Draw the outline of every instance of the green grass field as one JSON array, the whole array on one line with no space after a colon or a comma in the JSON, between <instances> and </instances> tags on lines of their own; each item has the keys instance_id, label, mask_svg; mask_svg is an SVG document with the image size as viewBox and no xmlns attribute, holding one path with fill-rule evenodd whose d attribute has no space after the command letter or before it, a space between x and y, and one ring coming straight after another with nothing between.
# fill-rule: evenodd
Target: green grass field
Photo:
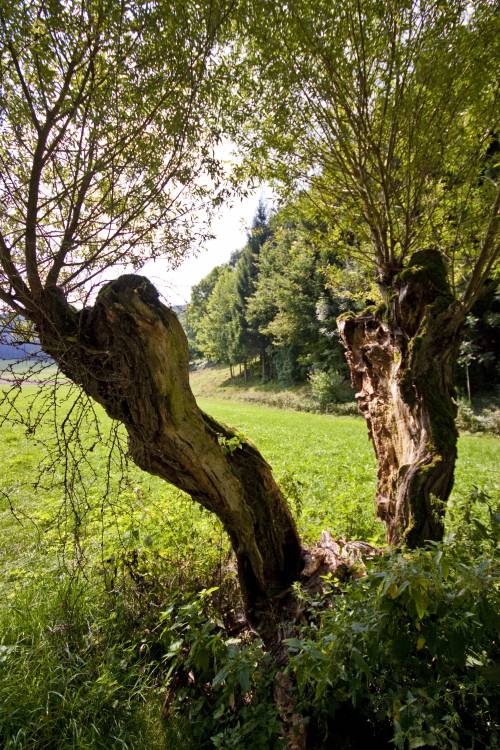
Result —
<instances>
[{"instance_id":1,"label":"green grass field","mask_svg":"<svg viewBox=\"0 0 500 750\"><path fill-rule=\"evenodd\" d=\"M265 405L278 408L309 412L315 410L317 406L311 398L311 390L308 384L282 386L277 381L262 383L259 375L254 370L250 373L246 383L242 374L235 373L231 380L229 368L222 365L212 365L190 372L190 384L194 394L197 398L236 401L258 405Z\"/></svg>"},{"instance_id":2,"label":"green grass field","mask_svg":"<svg viewBox=\"0 0 500 750\"><path fill-rule=\"evenodd\" d=\"M15 422L2 424L0 447L0 746L10 750L83 750L174 750L189 729L187 724L162 723L159 718L165 693L163 668L154 655L161 646L160 611L187 591L216 585L228 555L227 539L218 521L174 488L132 466L122 478L120 456L95 437L97 428L103 437L114 435L110 422L99 412L99 425L81 416L73 405L74 389L62 388L55 402L58 418L68 435L78 423L83 437L83 455L75 447L76 469L57 451L49 396L46 415L38 424L42 408L31 403L38 390L27 385L16 405ZM267 457L288 498L304 540L312 544L323 528L335 535L383 541L384 531L373 512L376 466L363 419L310 414L202 397L199 405L213 416L245 433ZM500 502L500 478L497 470L500 453L500 440L494 437L465 435L460 438L456 482L451 502L453 527L462 523L464 502L477 488ZM481 494L476 493L474 513L480 515ZM139 560L139 566L126 569L132 560ZM70 493L63 492L64 483L73 487ZM49 470L40 474L41 463Z\"/></svg>"},{"instance_id":3,"label":"green grass field","mask_svg":"<svg viewBox=\"0 0 500 750\"><path fill-rule=\"evenodd\" d=\"M21 426L3 424L0 448L2 472L0 479L0 505L2 588L12 597L16 584L24 585L42 570L56 569L63 558L73 558L76 544L84 559L111 555L115 549L147 546L169 556L176 564L202 570L214 562L213 556L225 553L225 541L218 522L173 487L132 467L125 482L119 487L119 467L105 446L96 445L89 426L87 440L93 449L75 482L74 493L65 499L62 486L64 475L72 469L60 461L35 485L44 453L44 443L51 443L49 425L42 426L32 435L27 435ZM383 528L373 515L376 468L364 421L359 418L307 414L221 400L199 399L200 407L218 419L239 429L255 443L272 466L290 501L306 542L314 542L322 529L329 529L334 535L383 541ZM451 500L465 499L475 486L500 501L500 477L498 471L500 441L495 437L462 435L460 439L455 487ZM29 389L25 389L24 408L29 402ZM63 412L67 405L63 396L59 407ZM105 486L109 463L111 482ZM104 433L110 422L103 417Z\"/></svg>"},{"instance_id":4,"label":"green grass field","mask_svg":"<svg viewBox=\"0 0 500 750\"><path fill-rule=\"evenodd\" d=\"M55 378L58 372L57 365L49 361L45 361L41 359L27 358L19 360L10 360L0 359L0 382L7 383L21 379L38 383ZM58 376L62 379L62 375Z\"/></svg>"}]
</instances>

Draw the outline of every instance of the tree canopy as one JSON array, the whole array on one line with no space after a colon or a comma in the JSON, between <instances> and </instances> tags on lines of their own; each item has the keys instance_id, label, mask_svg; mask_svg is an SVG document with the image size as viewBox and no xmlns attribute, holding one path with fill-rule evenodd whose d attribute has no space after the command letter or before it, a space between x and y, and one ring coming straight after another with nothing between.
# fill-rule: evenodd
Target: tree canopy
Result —
<instances>
[{"instance_id":1,"label":"tree canopy","mask_svg":"<svg viewBox=\"0 0 500 750\"><path fill-rule=\"evenodd\" d=\"M227 98L228 72L222 52L233 2L207 0L169 3L107 0L75 0L69 3L23 0L16 4L0 2L1 131L0 158L0 301L33 327L41 346L78 390L70 411L73 415L96 401L127 433L127 455L141 468L174 484L219 518L231 540L238 563L239 580L247 614L270 642L278 637L273 598L290 587L303 566L302 550L294 519L266 461L250 442L199 410L189 385L187 340L175 313L160 302L158 291L145 277L128 273L103 285L102 270L121 263L137 268L147 259L162 254L176 260L192 247L200 202L219 202L225 188L220 183L221 167L215 152L221 136L219 113ZM95 298L88 297L91 279L101 286ZM84 420L79 418L71 436L78 435ZM4 400L15 410L7 392Z\"/></svg>"},{"instance_id":2,"label":"tree canopy","mask_svg":"<svg viewBox=\"0 0 500 750\"><path fill-rule=\"evenodd\" d=\"M196 238L194 228L200 222L194 211L202 202L220 199L220 166L213 152L220 135L217 117L223 75L213 52L231 4L222 2L148 3L108 0L73 0L64 3L41 0L24 0L0 3L0 130L1 134L0 155L0 299L18 312L25 310L46 286L62 285L66 292L73 295L108 266L121 263L139 267L146 259L164 253L174 260L186 253Z\"/></svg>"},{"instance_id":3,"label":"tree canopy","mask_svg":"<svg viewBox=\"0 0 500 750\"><path fill-rule=\"evenodd\" d=\"M500 190L498 176L499 86L497 72L500 18L496 3L486 0L472 4L459 0L444 3L359 0L314 3L307 0L274 3L266 0L246 3L241 17L245 35L239 52L247 73L240 81L239 94L246 107L247 126L239 130L239 140L248 150L248 172L269 177L289 191L311 187L308 192L331 229L336 255L354 261L368 277L376 296L361 314L345 317L338 322L360 408L366 417L379 464L377 499L378 514L387 522L390 542L417 545L442 536L444 508L453 484L457 434L455 424L454 371L467 314L498 267Z\"/></svg>"},{"instance_id":4,"label":"tree canopy","mask_svg":"<svg viewBox=\"0 0 500 750\"><path fill-rule=\"evenodd\" d=\"M252 151L249 170L271 176L286 186L308 183L313 186L315 199L323 207L324 215L334 225L338 250L374 269L378 281L389 282L416 249L426 246L438 247L449 263L452 290L470 308L500 255L497 241L499 197L496 139L499 125L499 92L497 70L500 19L496 3L485 0L472 4L457 0L444 3L422 2L381 2L377 0L316 3L306 0L278 3L264 1L247 4L247 42L242 53L254 72L242 80L242 97L251 96L252 108L247 112L255 127L243 131L243 141Z\"/></svg>"}]
</instances>

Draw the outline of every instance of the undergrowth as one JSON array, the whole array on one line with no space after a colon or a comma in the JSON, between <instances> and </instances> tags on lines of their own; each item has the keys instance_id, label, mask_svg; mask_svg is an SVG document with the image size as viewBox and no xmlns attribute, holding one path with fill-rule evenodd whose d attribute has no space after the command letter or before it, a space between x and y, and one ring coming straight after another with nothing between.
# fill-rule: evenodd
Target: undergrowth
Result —
<instances>
[{"instance_id":1,"label":"undergrowth","mask_svg":"<svg viewBox=\"0 0 500 750\"><path fill-rule=\"evenodd\" d=\"M153 666L137 658L137 649L119 614L96 597L96 590L81 582L51 579L18 593L15 606L2 611L0 655L0 746L6 750L26 748L49 749L153 748L163 746L157 743L158 732L156 714L145 709L151 699Z\"/></svg>"},{"instance_id":2,"label":"undergrowth","mask_svg":"<svg viewBox=\"0 0 500 750\"><path fill-rule=\"evenodd\" d=\"M123 748L133 750L274 750L282 747L279 722L273 696L275 665L256 635L244 627L233 564L227 557L227 540L208 515L171 490L135 475L121 489L109 518L104 515L103 492L98 482L88 483L85 523L80 525L81 556L70 556L75 511L60 518L54 490L32 484L40 454L3 426L0 510L3 534L0 622L0 747L10 750L43 750ZM383 556L369 565L367 577L355 583L327 581L324 594L311 597L297 589L303 617L289 639L290 662L299 695L298 709L309 722L310 750L369 747L477 749L498 747L499 604L497 549L499 520L497 512L498 486L495 472L496 438L465 436L460 439L456 484L447 515L447 541L424 550ZM373 516L373 462L363 423L217 402L206 402L206 408L251 435L272 463L307 544L325 527L337 536L381 540L381 531ZM60 552L61 539L66 540L66 559ZM105 462L96 447L94 460Z\"/></svg>"},{"instance_id":3,"label":"undergrowth","mask_svg":"<svg viewBox=\"0 0 500 750\"><path fill-rule=\"evenodd\" d=\"M484 493L476 493L455 514L456 526L443 543L430 544L426 549L388 553L371 563L367 577L350 582L326 579L324 593L311 596L296 586L296 594L306 619L287 641L290 655L288 669L293 673L298 691L297 709L309 723L309 749L328 750L332 748L393 747L408 750L422 747L455 750L498 747L500 739L500 717L497 698L500 669L500 596L497 553L500 527L498 512ZM175 715L181 726L189 726L194 747L239 748L280 748L279 722L272 703L272 678L276 669L256 637L229 638L210 603L210 590L188 603L163 615L170 683L169 715ZM471 515L477 520L464 526L462 522Z\"/></svg>"},{"instance_id":4,"label":"undergrowth","mask_svg":"<svg viewBox=\"0 0 500 750\"><path fill-rule=\"evenodd\" d=\"M498 565L489 553L475 554L450 541L423 550L384 557L373 566L368 576L352 584L328 608L323 605L317 619L301 629L288 645L293 654L290 664L297 681L302 711L312 717L318 748L361 747L369 743L378 747L394 746L403 750L423 747L456 750L468 748L498 748L500 739L500 715L498 709L500 598L498 587Z\"/></svg>"},{"instance_id":5,"label":"undergrowth","mask_svg":"<svg viewBox=\"0 0 500 750\"><path fill-rule=\"evenodd\" d=\"M500 409L497 405L493 404L480 409L474 409L470 403L465 400L461 400L458 404L457 425L460 430L467 431L473 433L488 433L500 436Z\"/></svg>"},{"instance_id":6,"label":"undergrowth","mask_svg":"<svg viewBox=\"0 0 500 750\"><path fill-rule=\"evenodd\" d=\"M108 561L109 570L97 578L55 578L21 590L14 605L2 612L0 658L0 746L10 749L33 748L129 748L139 750L167 748L238 750L274 750L283 747L272 693L276 667L256 634L244 627L232 566L204 581L194 580L181 592L174 584L164 562L150 551L124 552L121 560ZM297 586L296 594L304 614L288 640L289 662L298 690L297 709L309 723L309 749L394 747L406 750L422 747L456 750L499 747L500 729L497 699L500 668L500 598L497 551L500 526L497 507L479 490L454 508L447 540L424 549L386 554L370 563L367 577L351 582L326 579L323 593L311 597Z\"/></svg>"}]
</instances>

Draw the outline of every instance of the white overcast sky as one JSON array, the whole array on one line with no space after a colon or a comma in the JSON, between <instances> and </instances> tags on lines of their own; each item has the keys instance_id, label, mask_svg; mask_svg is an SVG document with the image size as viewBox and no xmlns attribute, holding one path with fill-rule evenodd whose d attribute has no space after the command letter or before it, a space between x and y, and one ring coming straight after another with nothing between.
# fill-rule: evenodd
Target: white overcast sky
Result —
<instances>
[{"instance_id":1,"label":"white overcast sky","mask_svg":"<svg viewBox=\"0 0 500 750\"><path fill-rule=\"evenodd\" d=\"M139 272L148 277L155 285L166 302L172 305L184 304L189 301L191 287L207 275L212 268L228 261L233 252L243 247L247 240L247 232L251 225L261 197L270 209L272 201L272 193L269 188L263 187L253 191L251 195L243 199L233 199L232 205L224 205L212 222L211 231L215 238L205 244L204 248L194 257L187 258L177 269L172 270L167 259L148 262Z\"/></svg>"}]
</instances>

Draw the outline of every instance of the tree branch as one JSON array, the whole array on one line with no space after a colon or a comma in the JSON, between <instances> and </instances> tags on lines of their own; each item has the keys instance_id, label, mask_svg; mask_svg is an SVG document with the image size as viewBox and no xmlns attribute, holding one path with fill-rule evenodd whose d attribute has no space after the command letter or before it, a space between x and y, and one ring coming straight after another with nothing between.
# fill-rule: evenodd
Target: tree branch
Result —
<instances>
[{"instance_id":1,"label":"tree branch","mask_svg":"<svg viewBox=\"0 0 500 750\"><path fill-rule=\"evenodd\" d=\"M23 301L24 305L28 299L29 301L29 291L13 261L9 248L2 233L0 231L0 262L8 280L12 285L16 292Z\"/></svg>"},{"instance_id":2,"label":"tree branch","mask_svg":"<svg viewBox=\"0 0 500 750\"><path fill-rule=\"evenodd\" d=\"M490 217L483 242L480 255L474 267L473 272L465 293L463 301L466 310L470 310L476 299L487 276L500 256L500 245L495 243L500 224L500 182L497 186L495 199L493 203Z\"/></svg>"}]
</instances>

